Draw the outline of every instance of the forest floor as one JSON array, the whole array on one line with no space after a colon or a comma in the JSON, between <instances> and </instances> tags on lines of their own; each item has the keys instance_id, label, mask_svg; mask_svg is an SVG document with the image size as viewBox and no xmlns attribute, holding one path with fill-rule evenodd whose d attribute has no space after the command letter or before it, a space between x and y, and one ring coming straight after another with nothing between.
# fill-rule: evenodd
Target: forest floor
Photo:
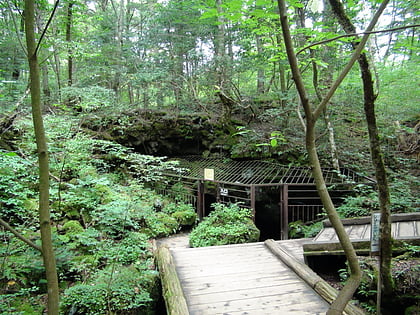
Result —
<instances>
[{"instance_id":1,"label":"forest floor","mask_svg":"<svg viewBox=\"0 0 420 315\"><path fill-rule=\"evenodd\" d=\"M164 238L157 239L156 242L158 247L162 245L166 245L170 248L186 248L190 247L189 242L189 233L185 232L184 233L180 233Z\"/></svg>"}]
</instances>

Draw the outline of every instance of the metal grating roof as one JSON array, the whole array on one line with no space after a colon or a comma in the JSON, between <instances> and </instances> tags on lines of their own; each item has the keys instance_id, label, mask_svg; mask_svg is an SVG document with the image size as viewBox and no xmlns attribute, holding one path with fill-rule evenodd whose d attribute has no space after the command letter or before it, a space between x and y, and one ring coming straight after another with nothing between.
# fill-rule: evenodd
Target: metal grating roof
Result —
<instances>
[{"instance_id":1,"label":"metal grating roof","mask_svg":"<svg viewBox=\"0 0 420 315\"><path fill-rule=\"evenodd\" d=\"M203 158L196 156L190 156L174 159L179 161L179 166L187 170L180 176L199 179L204 179L204 169L214 169L214 180L218 182L247 185L306 184L313 184L314 180L309 167L297 167L287 166L271 162L252 160L239 160L239 161L227 159L207 158ZM359 175L350 169L344 168L340 168L340 173L332 168L323 168L324 177L327 184L351 184L358 183L375 184L373 180Z\"/></svg>"}]
</instances>

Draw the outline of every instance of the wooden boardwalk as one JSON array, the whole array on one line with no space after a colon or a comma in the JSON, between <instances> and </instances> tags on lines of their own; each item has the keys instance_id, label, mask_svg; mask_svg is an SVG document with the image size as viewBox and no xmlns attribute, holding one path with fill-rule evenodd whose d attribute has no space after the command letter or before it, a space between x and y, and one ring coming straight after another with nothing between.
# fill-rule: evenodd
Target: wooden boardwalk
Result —
<instances>
[{"instance_id":1,"label":"wooden boardwalk","mask_svg":"<svg viewBox=\"0 0 420 315\"><path fill-rule=\"evenodd\" d=\"M325 314L329 305L304 281L269 250L263 242L247 244L220 246L200 248L171 248L175 266L187 304L189 314L193 315L240 314L258 315L263 314ZM295 254L300 255L299 259L303 260L301 246L293 246L288 243L290 248L295 250Z\"/></svg>"}]
</instances>

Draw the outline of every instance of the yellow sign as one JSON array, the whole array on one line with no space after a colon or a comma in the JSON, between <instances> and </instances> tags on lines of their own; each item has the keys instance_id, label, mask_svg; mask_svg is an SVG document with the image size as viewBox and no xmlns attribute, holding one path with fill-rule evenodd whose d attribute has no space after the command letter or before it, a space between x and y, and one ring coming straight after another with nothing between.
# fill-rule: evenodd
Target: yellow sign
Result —
<instances>
[{"instance_id":1,"label":"yellow sign","mask_svg":"<svg viewBox=\"0 0 420 315\"><path fill-rule=\"evenodd\" d=\"M209 169L205 168L204 171L204 180L209 180L213 181L214 179L214 169Z\"/></svg>"}]
</instances>

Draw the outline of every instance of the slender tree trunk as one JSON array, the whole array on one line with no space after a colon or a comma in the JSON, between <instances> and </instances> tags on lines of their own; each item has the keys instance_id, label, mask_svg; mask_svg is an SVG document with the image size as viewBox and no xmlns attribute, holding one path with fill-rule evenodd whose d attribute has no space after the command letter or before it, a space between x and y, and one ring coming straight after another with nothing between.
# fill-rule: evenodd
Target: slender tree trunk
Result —
<instances>
[{"instance_id":1,"label":"slender tree trunk","mask_svg":"<svg viewBox=\"0 0 420 315\"><path fill-rule=\"evenodd\" d=\"M347 282L335 300L331 305L327 313L329 315L341 315L345 307L352 297L358 286L362 275L356 253L339 217L327 189L322 173L315 143L315 125L317 120L326 107L338 87L349 72L360 55L367 42L368 34L364 35L357 48L354 52L350 60L333 83L331 87L317 107L314 110L309 98L298 64L294 50L288 22L285 0L278 0L281 26L288 59L292 73L294 82L299 94L301 103L304 109L306 118L306 146L309 157L313 175L319 195L330 220L335 230L341 245L348 261L350 270L350 276ZM368 32L372 30L386 6L386 0L380 7L366 30Z\"/></svg>"},{"instance_id":2,"label":"slender tree trunk","mask_svg":"<svg viewBox=\"0 0 420 315\"><path fill-rule=\"evenodd\" d=\"M223 10L222 6L223 2L222 0L215 0L216 7L218 14L218 23L217 32L215 36L214 44L215 54L216 78L216 85L220 87L220 89L225 90L224 87L226 84L226 72L225 74L226 69L225 65L226 61L226 40L225 36L226 28L226 22L223 16Z\"/></svg>"},{"instance_id":3,"label":"slender tree trunk","mask_svg":"<svg viewBox=\"0 0 420 315\"><path fill-rule=\"evenodd\" d=\"M365 53L362 53L358 60L360 70L363 84L365 117L367 122L372 162L375 168L375 173L378 186L378 191L381 216L381 248L380 255L381 259L380 268L380 274L383 285L383 296L382 301L386 301L386 297L392 296L393 288L393 284L391 272L392 244L391 228L390 197L385 165L382 156L379 136L379 132L377 127L375 109L375 103L376 95L374 91L374 85L368 59ZM335 15L336 15L340 24L347 33L355 33L356 29L348 17L345 13L342 3L337 0L330 0L331 5ZM353 46L356 47L358 43L353 41ZM388 1L384 1L386 4Z\"/></svg>"},{"instance_id":4,"label":"slender tree trunk","mask_svg":"<svg viewBox=\"0 0 420 315\"><path fill-rule=\"evenodd\" d=\"M73 0L69 0L67 7L67 11L66 32L66 40L68 47L68 63L67 67L68 77L68 86L72 86L73 82L73 54L71 46L72 44L72 33L73 11L73 4L74 6Z\"/></svg>"},{"instance_id":5,"label":"slender tree trunk","mask_svg":"<svg viewBox=\"0 0 420 315\"><path fill-rule=\"evenodd\" d=\"M263 95L265 91L265 72L263 66L264 65L258 65L257 74L257 94L259 95ZM257 34L256 37L256 43L258 56L261 56L262 59L263 49L261 36Z\"/></svg>"},{"instance_id":6,"label":"slender tree trunk","mask_svg":"<svg viewBox=\"0 0 420 315\"><path fill-rule=\"evenodd\" d=\"M44 97L44 101L45 105L49 106L51 103L51 91L49 87L49 83L48 68L47 62L45 62L42 66L42 88Z\"/></svg>"},{"instance_id":7,"label":"slender tree trunk","mask_svg":"<svg viewBox=\"0 0 420 315\"><path fill-rule=\"evenodd\" d=\"M35 0L25 0L25 29L29 63L32 112L38 154L39 172L39 215L41 235L43 260L46 273L48 293L48 314L55 315L59 313L59 296L58 279L56 269L56 264L51 235L51 224L49 206L49 172L48 151L43 122L41 106L41 99L40 76L37 55L37 47L35 39L35 26L34 22L35 12Z\"/></svg>"}]
</instances>

